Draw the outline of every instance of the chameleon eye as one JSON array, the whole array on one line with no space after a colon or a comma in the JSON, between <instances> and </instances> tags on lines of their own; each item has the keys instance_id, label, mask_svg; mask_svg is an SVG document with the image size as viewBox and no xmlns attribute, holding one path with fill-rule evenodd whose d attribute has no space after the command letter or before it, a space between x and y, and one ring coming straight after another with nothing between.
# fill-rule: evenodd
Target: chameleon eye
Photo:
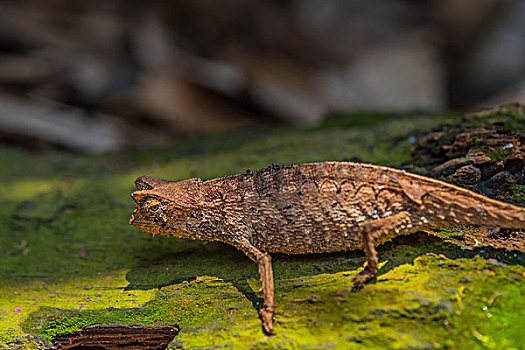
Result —
<instances>
[{"instance_id":1,"label":"chameleon eye","mask_svg":"<svg viewBox=\"0 0 525 350\"><path fill-rule=\"evenodd\" d=\"M149 200L144 203L144 206L147 211L152 212L156 212L160 210L161 206L160 207L160 203L158 200L152 199L154 200Z\"/></svg>"},{"instance_id":2,"label":"chameleon eye","mask_svg":"<svg viewBox=\"0 0 525 350\"><path fill-rule=\"evenodd\" d=\"M157 211L159 208L160 207L159 204L154 204L150 206L150 210L155 211Z\"/></svg>"}]
</instances>

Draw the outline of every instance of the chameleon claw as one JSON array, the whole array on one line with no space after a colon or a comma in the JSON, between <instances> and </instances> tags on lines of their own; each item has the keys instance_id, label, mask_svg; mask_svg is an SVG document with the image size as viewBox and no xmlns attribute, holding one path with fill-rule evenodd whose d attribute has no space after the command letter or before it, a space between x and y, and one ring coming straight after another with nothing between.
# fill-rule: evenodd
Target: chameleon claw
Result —
<instances>
[{"instance_id":1,"label":"chameleon claw","mask_svg":"<svg viewBox=\"0 0 525 350\"><path fill-rule=\"evenodd\" d=\"M375 274L371 273L366 267L365 269L355 276L353 280L354 284L352 290L353 292L357 292L363 288L365 283L371 280L375 277Z\"/></svg>"}]
</instances>

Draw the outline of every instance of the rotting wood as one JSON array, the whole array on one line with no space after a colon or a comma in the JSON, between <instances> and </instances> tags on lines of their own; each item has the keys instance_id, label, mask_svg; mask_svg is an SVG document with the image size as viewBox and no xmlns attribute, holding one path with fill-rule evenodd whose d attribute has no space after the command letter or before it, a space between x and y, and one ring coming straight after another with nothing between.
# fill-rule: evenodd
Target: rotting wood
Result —
<instances>
[{"instance_id":1,"label":"rotting wood","mask_svg":"<svg viewBox=\"0 0 525 350\"><path fill-rule=\"evenodd\" d=\"M178 326L144 326L104 325L104 326L85 327L83 330L58 336L54 339L53 343L56 348L65 350L80 349L123 350L164 350L167 346L179 332Z\"/></svg>"}]
</instances>

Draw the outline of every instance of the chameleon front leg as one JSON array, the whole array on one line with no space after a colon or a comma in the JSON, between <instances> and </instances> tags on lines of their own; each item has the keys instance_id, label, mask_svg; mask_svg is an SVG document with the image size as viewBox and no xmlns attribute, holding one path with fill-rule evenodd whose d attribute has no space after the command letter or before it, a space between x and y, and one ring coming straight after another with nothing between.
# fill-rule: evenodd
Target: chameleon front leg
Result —
<instances>
[{"instance_id":1,"label":"chameleon front leg","mask_svg":"<svg viewBox=\"0 0 525 350\"><path fill-rule=\"evenodd\" d=\"M359 289L363 287L366 282L375 277L378 272L379 266L375 244L383 242L387 240L389 236L394 236L399 233L407 230L411 228L410 213L403 211L391 216L380 219L365 222L360 227L362 234L366 259L363 270L353 279L354 283L354 289Z\"/></svg>"},{"instance_id":2,"label":"chameleon front leg","mask_svg":"<svg viewBox=\"0 0 525 350\"><path fill-rule=\"evenodd\" d=\"M274 285L273 274L270 255L268 253L264 253L252 245L247 239L237 242L237 247L242 251L253 261L257 263L262 285L263 300L263 306L259 311L261 318L264 331L268 334L273 334L273 317L275 312L274 293Z\"/></svg>"}]
</instances>

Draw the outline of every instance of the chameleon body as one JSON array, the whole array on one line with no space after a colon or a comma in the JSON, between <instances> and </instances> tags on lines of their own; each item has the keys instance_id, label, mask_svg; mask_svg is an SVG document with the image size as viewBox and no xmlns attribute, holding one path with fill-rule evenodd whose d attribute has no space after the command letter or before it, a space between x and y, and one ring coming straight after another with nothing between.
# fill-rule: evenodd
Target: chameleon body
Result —
<instances>
[{"instance_id":1,"label":"chameleon body","mask_svg":"<svg viewBox=\"0 0 525 350\"><path fill-rule=\"evenodd\" d=\"M345 162L325 162L272 167L205 181L196 178L177 182L172 182L153 177L141 177L136 180L137 191L131 194L137 205L129 223L146 232L184 238L220 241L233 245L258 264L261 277L264 303L260 311L263 328L267 333L273 333L274 298L273 277L269 253L304 254L364 249L366 256L365 269L354 278L355 287L360 287L378 272L378 262L375 246L396 236L415 232L422 229L445 225L462 223L511 228L525 228L525 210L516 206L493 200L468 190L433 179L382 166Z\"/></svg>"}]
</instances>

